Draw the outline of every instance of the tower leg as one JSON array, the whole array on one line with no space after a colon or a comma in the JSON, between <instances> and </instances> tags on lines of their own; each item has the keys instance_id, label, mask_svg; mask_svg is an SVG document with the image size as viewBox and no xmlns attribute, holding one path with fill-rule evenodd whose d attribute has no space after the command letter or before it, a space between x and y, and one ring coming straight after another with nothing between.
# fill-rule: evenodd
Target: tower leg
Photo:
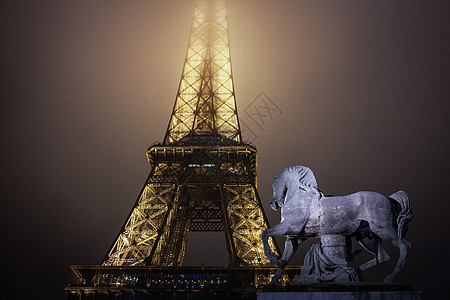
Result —
<instances>
[{"instance_id":1,"label":"tower leg","mask_svg":"<svg viewBox=\"0 0 450 300\"><path fill-rule=\"evenodd\" d=\"M263 244L261 238L262 231L268 228L268 224L265 218L262 206L257 196L257 192L255 186L251 184L224 184L223 189L223 193L227 210L226 214L229 224L229 228L231 235L230 239L234 245L235 250L235 254L238 259L240 265L256 266L271 265L264 254ZM277 251L275 245L271 240L271 247L276 254Z\"/></svg>"},{"instance_id":2,"label":"tower leg","mask_svg":"<svg viewBox=\"0 0 450 300\"><path fill-rule=\"evenodd\" d=\"M169 183L151 183L147 182L142 191L140 196L105 259L102 265L120 266L125 265L143 265L145 260L159 240L161 235L161 229L171 215L171 211L173 207L173 202L177 200L177 188L175 184Z\"/></svg>"}]
</instances>

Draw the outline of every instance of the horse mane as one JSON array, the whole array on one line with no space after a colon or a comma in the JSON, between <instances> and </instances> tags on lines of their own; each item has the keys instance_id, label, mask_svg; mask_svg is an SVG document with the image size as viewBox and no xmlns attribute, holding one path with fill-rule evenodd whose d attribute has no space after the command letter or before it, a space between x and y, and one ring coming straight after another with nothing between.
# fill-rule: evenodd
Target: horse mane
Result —
<instances>
[{"instance_id":1,"label":"horse mane","mask_svg":"<svg viewBox=\"0 0 450 300\"><path fill-rule=\"evenodd\" d=\"M298 180L300 186L306 189L311 190L315 194L319 195L319 198L323 196L323 195L318 188L318 185L315 177L311 169L307 167L303 166L294 166L286 168L282 173L286 173Z\"/></svg>"}]
</instances>

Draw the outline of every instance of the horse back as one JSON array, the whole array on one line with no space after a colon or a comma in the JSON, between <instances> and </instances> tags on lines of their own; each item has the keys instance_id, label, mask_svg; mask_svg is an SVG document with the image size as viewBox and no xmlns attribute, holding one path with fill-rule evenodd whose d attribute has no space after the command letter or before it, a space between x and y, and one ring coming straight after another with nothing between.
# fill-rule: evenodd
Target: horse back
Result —
<instances>
[{"instance_id":1,"label":"horse back","mask_svg":"<svg viewBox=\"0 0 450 300\"><path fill-rule=\"evenodd\" d=\"M349 195L341 196L328 196L321 199L319 204L321 212L322 220L321 225L328 231L333 231L337 230L347 232L352 232L356 230L362 220L370 223L389 222L392 220L392 205L388 198L378 193L374 192L361 191Z\"/></svg>"},{"instance_id":2,"label":"horse back","mask_svg":"<svg viewBox=\"0 0 450 300\"><path fill-rule=\"evenodd\" d=\"M338 207L342 209L350 209L350 211L356 211L362 208L369 206L376 207L374 208L390 209L391 204L388 198L381 194L375 192L365 191L360 191L355 193L343 196L326 196L321 199L323 208Z\"/></svg>"}]
</instances>

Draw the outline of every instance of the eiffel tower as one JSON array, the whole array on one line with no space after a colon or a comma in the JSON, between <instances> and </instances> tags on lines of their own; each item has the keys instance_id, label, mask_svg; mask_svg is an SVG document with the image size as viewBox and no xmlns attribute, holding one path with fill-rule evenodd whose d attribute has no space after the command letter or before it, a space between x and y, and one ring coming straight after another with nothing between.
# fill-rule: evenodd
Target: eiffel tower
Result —
<instances>
[{"instance_id":1,"label":"eiffel tower","mask_svg":"<svg viewBox=\"0 0 450 300\"><path fill-rule=\"evenodd\" d=\"M224 231L228 256L230 266L270 266L264 254L260 235L269 225L259 198L256 187L257 152L256 148L242 141L236 104L231 65L226 5L225 0L197 0L186 58L175 102L163 143L150 147L146 152L152 170L133 208L103 261L103 266L140 266L144 265L174 267L182 266L189 232L214 231ZM274 241L270 246L277 252Z\"/></svg>"},{"instance_id":2,"label":"eiffel tower","mask_svg":"<svg viewBox=\"0 0 450 300\"><path fill-rule=\"evenodd\" d=\"M257 151L255 147L243 142L237 112L231 67L226 0L197 0L188 48L181 79L173 109L163 142L150 147L146 153L151 169L150 173L130 213L100 265L71 265L71 278L65 290L69 299L217 299L247 299L262 290L262 285L268 283L277 269L265 257L260 235L269 225L256 189ZM227 267L183 266L188 234L192 232L212 231L224 232L229 263ZM282 280L283 284L288 283L300 270L294 267L286 267ZM270 239L270 247L274 253L279 253L276 242Z\"/></svg>"}]
</instances>

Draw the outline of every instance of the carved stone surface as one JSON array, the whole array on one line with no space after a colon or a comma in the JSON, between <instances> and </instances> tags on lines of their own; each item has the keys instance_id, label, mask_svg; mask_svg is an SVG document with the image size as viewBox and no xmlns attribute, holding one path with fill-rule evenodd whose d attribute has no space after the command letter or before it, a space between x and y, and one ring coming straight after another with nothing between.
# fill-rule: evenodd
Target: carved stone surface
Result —
<instances>
[{"instance_id":1,"label":"carved stone surface","mask_svg":"<svg viewBox=\"0 0 450 300\"><path fill-rule=\"evenodd\" d=\"M345 237L341 235L325 235L321 237L321 242L313 245L306 255L304 260L304 264L301 269L301 274L296 276L291 283L295 285L302 284L307 284L319 282L358 282L359 280L357 273L355 269L347 266Z\"/></svg>"},{"instance_id":2,"label":"carved stone surface","mask_svg":"<svg viewBox=\"0 0 450 300\"><path fill-rule=\"evenodd\" d=\"M388 254L381 246L381 240L389 242L399 249L399 257L394 271L385 278L384 282L391 283L400 275L412 245L405 240L408 222L412 219L411 200L405 192L399 191L387 197L374 192L359 192L345 196L325 196L318 188L317 182L311 170L303 166L294 166L283 170L279 175L274 176L273 191L273 198L270 204L274 211L281 207L281 222L275 226L264 231L261 236L263 241L265 253L269 260L279 267L270 284L276 284L293 254L303 240L312 237L317 237L321 239L320 243L313 245L306 256L301 274L294 279L293 284L320 282L356 282L361 281L363 272L390 259ZM359 266L357 271L347 265L358 252L351 253L351 240L353 236L365 250L374 255L374 258ZM286 236L285 248L282 256L279 260L271 251L269 245L269 238L275 236Z\"/></svg>"}]
</instances>

